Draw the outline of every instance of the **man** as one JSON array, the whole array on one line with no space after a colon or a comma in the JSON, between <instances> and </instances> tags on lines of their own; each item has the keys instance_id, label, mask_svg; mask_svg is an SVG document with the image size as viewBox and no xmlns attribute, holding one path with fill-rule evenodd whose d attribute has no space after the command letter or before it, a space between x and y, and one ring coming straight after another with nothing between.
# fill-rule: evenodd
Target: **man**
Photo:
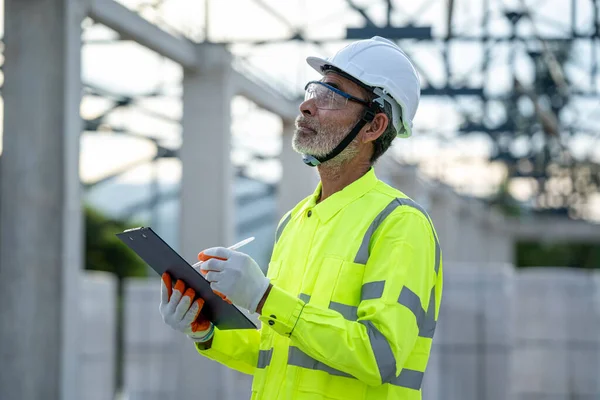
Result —
<instances>
[{"instance_id":1,"label":"man","mask_svg":"<svg viewBox=\"0 0 600 400\"><path fill-rule=\"evenodd\" d=\"M235 304L261 315L261 331L245 330L220 331L199 316L203 302L179 281L172 290L170 277L163 276L161 313L166 323L190 336L201 354L239 371L253 375L252 399L421 399L421 383L429 357L442 294L442 274L440 248L431 220L423 209L402 193L377 179L372 165L389 147L396 136L409 137L419 99L420 86L416 71L407 57L393 42L379 37L352 43L327 60L309 56L308 64L324 76L320 81L308 82L292 145L308 165L317 167L321 179L314 193L303 200L282 218L277 229L273 253L266 278L253 259L246 254L220 247L203 250L206 255L215 257L201 264L201 270L215 291Z\"/></svg>"}]
</instances>

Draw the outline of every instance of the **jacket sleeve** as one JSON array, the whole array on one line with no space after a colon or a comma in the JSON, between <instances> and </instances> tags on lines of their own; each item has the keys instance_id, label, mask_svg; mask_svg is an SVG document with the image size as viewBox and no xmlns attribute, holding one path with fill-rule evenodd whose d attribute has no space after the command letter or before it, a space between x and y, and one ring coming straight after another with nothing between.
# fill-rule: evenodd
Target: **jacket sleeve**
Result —
<instances>
[{"instance_id":1,"label":"jacket sleeve","mask_svg":"<svg viewBox=\"0 0 600 400\"><path fill-rule=\"evenodd\" d=\"M228 367L243 373L253 375L258 361L260 337L260 331L251 329L237 330L227 330L223 331L219 330L215 326L215 331L210 349L203 349L201 342L196 344L196 348L201 355L218 362Z\"/></svg>"},{"instance_id":2,"label":"jacket sleeve","mask_svg":"<svg viewBox=\"0 0 600 400\"><path fill-rule=\"evenodd\" d=\"M370 385L378 385L398 378L420 334L426 336L425 330L431 328L433 321L427 324L427 316L437 319L435 302L426 313L432 292L435 281L436 243L435 234L428 218L413 208L402 207L388 216L373 236L370 245L370 255L365 268L361 297L357 311L358 319L354 321L347 320L337 311L307 303L274 285L262 309L263 326L267 326L282 335L289 336L293 345L307 356L339 372L350 375Z\"/></svg>"},{"instance_id":3,"label":"jacket sleeve","mask_svg":"<svg viewBox=\"0 0 600 400\"><path fill-rule=\"evenodd\" d=\"M260 330L234 330L220 331L216 327L212 344L209 349L204 349L202 344L196 344L197 351L202 355L240 372L253 375L258 363L260 340ZM277 241L289 219L291 210L282 216L278 223L275 240Z\"/></svg>"}]
</instances>

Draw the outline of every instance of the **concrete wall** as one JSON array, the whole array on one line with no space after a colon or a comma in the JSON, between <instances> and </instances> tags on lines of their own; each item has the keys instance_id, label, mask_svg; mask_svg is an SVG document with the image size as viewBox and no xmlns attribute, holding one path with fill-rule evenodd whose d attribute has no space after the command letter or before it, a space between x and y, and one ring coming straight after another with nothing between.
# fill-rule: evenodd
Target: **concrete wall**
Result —
<instances>
[{"instance_id":1,"label":"concrete wall","mask_svg":"<svg viewBox=\"0 0 600 400\"><path fill-rule=\"evenodd\" d=\"M482 268L481 264L456 263L446 263L444 267L445 278L442 305L433 345L431 360L424 383L424 399L429 400L443 399L448 400L502 400L509 399L509 374L511 366L511 347L514 341L514 306L516 297L515 286L515 272L510 264L489 264Z\"/></svg>"},{"instance_id":2,"label":"concrete wall","mask_svg":"<svg viewBox=\"0 0 600 400\"><path fill-rule=\"evenodd\" d=\"M600 275L587 272L564 269L526 270L518 275L516 283L519 295L519 309L516 313L516 335L513 354L513 398L521 400L546 399L600 399L600 305L597 300L600 292L597 279Z\"/></svg>"},{"instance_id":3,"label":"concrete wall","mask_svg":"<svg viewBox=\"0 0 600 400\"><path fill-rule=\"evenodd\" d=\"M80 394L77 398L88 400L114 400L115 365L116 299L116 282L112 274L97 272L86 272L81 278L81 298L80 309L81 315L79 360L81 381L79 386Z\"/></svg>"},{"instance_id":4,"label":"concrete wall","mask_svg":"<svg viewBox=\"0 0 600 400\"><path fill-rule=\"evenodd\" d=\"M424 385L424 400L512 399L519 400L547 399L560 400L600 398L600 274L580 270L551 268L540 268L517 271L505 264L472 265L449 263L445 265L444 295L430 363Z\"/></svg>"},{"instance_id":5,"label":"concrete wall","mask_svg":"<svg viewBox=\"0 0 600 400\"><path fill-rule=\"evenodd\" d=\"M240 399L249 398L251 377L231 371L217 363L200 356L196 351L193 343L185 336L164 324L158 309L160 302L160 279L134 279L128 283L125 292L125 383L124 394L128 400L161 400L193 398L198 399Z\"/></svg>"},{"instance_id":6,"label":"concrete wall","mask_svg":"<svg viewBox=\"0 0 600 400\"><path fill-rule=\"evenodd\" d=\"M600 399L600 274L575 270L544 268L515 271L511 265L502 263L449 263L444 266L445 277L443 300L430 361L423 385L424 400L541 400ZM128 400L199 398L233 400L250 398L251 377L230 370L197 354L190 340L164 325L159 313L159 279L132 279L125 289L125 395ZM83 336L81 354L84 393L81 398L96 400L110 399L113 380L114 340L114 283L110 277L95 274L84 279L83 320Z\"/></svg>"}]
</instances>

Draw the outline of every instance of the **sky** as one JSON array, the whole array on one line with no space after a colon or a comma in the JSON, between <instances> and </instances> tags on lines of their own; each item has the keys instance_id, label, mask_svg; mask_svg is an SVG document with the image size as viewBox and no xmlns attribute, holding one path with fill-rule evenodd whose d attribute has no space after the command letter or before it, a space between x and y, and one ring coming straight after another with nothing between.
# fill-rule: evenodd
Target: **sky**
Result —
<instances>
[{"instance_id":1,"label":"sky","mask_svg":"<svg viewBox=\"0 0 600 400\"><path fill-rule=\"evenodd\" d=\"M239 60L271 84L299 93L305 82L318 76L304 61L307 55L327 56L346 43L337 39L344 36L346 27L360 27L365 22L343 0L291 0L287 1L261 0L165 0L158 10L148 6L151 0L118 0L123 4L174 35L185 35L191 39L234 42L229 48ZM110 29L86 21L82 57L82 81L115 93L142 94L160 90L166 92L165 96L139 101L136 106L111 113L107 120L110 125L123 127L137 133L161 138L161 143L169 148L180 145L180 128L178 124L148 115L157 112L175 121L181 116L180 85L182 70L177 64L131 42L105 42L117 36ZM419 163L427 174L437 175L466 193L484 196L494 190L504 173L500 165L489 164L484 160L493 147L484 135L456 138L455 131L462 120L458 109L476 109L478 105L469 99L455 101L447 98L422 98L414 123L416 135L408 140L396 141L392 151L404 160ZM155 150L149 141L113 134L107 128L106 133L84 133L81 142L81 178L88 183L115 170L151 158ZM251 152L276 156L283 145L280 135L281 124L278 118L242 98L235 98L232 104L233 161L242 163ZM512 79L506 65L510 50L508 46L493 46L491 75L486 78L477 73L483 57L483 47L475 43L463 43L452 46L450 58L452 68L466 85L477 86L485 83L488 93L503 93ZM405 25L413 20L416 26L432 25L434 37L446 34L445 0L403 2L395 0L392 25ZM526 5L536 10L535 24L520 23L521 32L561 35L570 20L569 0L526 0ZM401 45L418 65L422 79L441 85L446 78L442 67L441 46L437 43L402 41ZM456 0L453 29L455 33L476 35L480 33L483 1ZM509 34L510 26L500 13L521 5L521 0L490 0L491 19L490 32L497 35ZM599 125L600 99L591 99L575 105L578 112L565 115L593 131ZM576 62L566 68L574 87L587 88L600 82L586 82L587 74L582 72L589 63L589 50L576 43ZM322 46L295 42L254 46L242 43L254 40L288 38L297 28L308 38L330 41ZM385 1L355 0L378 25L385 22ZM85 95L80 112L85 119L97 115L111 104L105 100ZM263 180L276 182L280 173L277 163L254 164L250 173ZM120 177L123 182L146 182L155 170L147 163ZM180 173L179 163L174 161L161 161L158 173L162 181L177 181ZM579 14L575 17L581 29L588 29L591 14L590 1L577 0ZM532 77L531 66L521 50L516 59L519 78L527 83ZM583 136L572 143L574 154L582 154L590 148L590 136ZM502 108L492 103L490 116L502 119ZM526 193L525 185L521 185L520 194ZM599 145L595 157L600 161Z\"/></svg>"}]
</instances>

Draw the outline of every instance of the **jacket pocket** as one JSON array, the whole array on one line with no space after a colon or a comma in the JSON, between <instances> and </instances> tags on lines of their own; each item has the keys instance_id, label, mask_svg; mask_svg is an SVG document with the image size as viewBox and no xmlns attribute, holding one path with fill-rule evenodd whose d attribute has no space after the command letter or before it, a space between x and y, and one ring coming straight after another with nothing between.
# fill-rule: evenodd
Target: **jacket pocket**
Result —
<instances>
[{"instance_id":1,"label":"jacket pocket","mask_svg":"<svg viewBox=\"0 0 600 400\"><path fill-rule=\"evenodd\" d=\"M316 306L332 309L339 312L348 320L357 320L357 309L360 302L362 285L365 269L365 265L330 257L324 258L317 277L310 299L310 303Z\"/></svg>"},{"instance_id":2,"label":"jacket pocket","mask_svg":"<svg viewBox=\"0 0 600 400\"><path fill-rule=\"evenodd\" d=\"M354 307L358 307L360 302L362 285L365 271L365 265L347 261L344 261L341 265L337 280L333 288L330 300L332 302Z\"/></svg>"},{"instance_id":3,"label":"jacket pocket","mask_svg":"<svg viewBox=\"0 0 600 400\"><path fill-rule=\"evenodd\" d=\"M272 283L274 283L278 280L282 263L280 259L276 261L271 261L268 265L267 274L266 272L266 277L270 279Z\"/></svg>"},{"instance_id":4,"label":"jacket pocket","mask_svg":"<svg viewBox=\"0 0 600 400\"><path fill-rule=\"evenodd\" d=\"M309 393L321 395L320 399L350 400L362 400L366 399L366 392L367 388L365 384L355 378L349 377L349 378L330 375L322 371L317 371L305 369L299 370L299 380L297 390L300 394L304 394L308 398L315 398L312 396L307 396ZM305 398L300 395L299 398Z\"/></svg>"}]
</instances>

